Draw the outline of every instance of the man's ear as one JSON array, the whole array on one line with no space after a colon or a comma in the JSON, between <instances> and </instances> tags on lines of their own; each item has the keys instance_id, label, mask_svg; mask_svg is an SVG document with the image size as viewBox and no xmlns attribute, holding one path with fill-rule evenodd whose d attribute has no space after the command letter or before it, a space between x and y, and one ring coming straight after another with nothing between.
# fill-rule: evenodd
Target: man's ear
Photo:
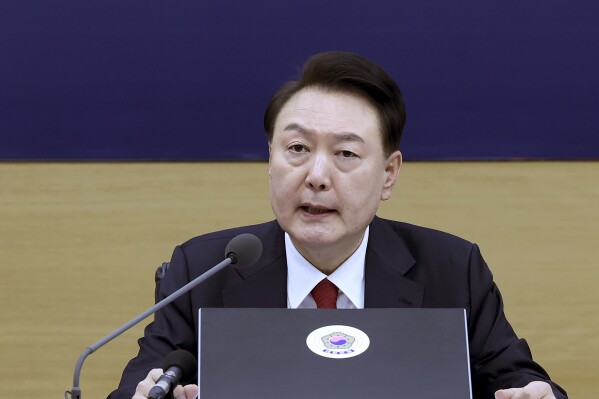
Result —
<instances>
[{"instance_id":1,"label":"man's ear","mask_svg":"<svg viewBox=\"0 0 599 399\"><path fill-rule=\"evenodd\" d=\"M270 166L271 159L272 153L272 146L270 142L268 144L268 151L269 155L268 160L268 173L269 179L271 175Z\"/></svg>"},{"instance_id":2,"label":"man's ear","mask_svg":"<svg viewBox=\"0 0 599 399\"><path fill-rule=\"evenodd\" d=\"M385 175L386 177L382 189L381 196L381 200L384 201L390 198L393 188L398 178L402 163L402 153L398 150L389 156L386 162L385 171Z\"/></svg>"}]
</instances>

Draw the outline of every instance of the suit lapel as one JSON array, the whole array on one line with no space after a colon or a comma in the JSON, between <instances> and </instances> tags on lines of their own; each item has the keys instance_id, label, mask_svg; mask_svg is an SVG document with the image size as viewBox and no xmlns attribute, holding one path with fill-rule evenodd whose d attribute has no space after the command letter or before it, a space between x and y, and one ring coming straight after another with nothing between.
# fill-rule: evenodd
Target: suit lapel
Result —
<instances>
[{"instance_id":1,"label":"suit lapel","mask_svg":"<svg viewBox=\"0 0 599 399\"><path fill-rule=\"evenodd\" d=\"M248 268L237 270L241 281L224 289L223 293L223 301L224 307L250 308L287 308L287 271L284 238L284 233L276 221L266 224L265 228L256 234L260 239L263 245L262 255L256 264Z\"/></svg>"},{"instance_id":2,"label":"suit lapel","mask_svg":"<svg viewBox=\"0 0 599 399\"><path fill-rule=\"evenodd\" d=\"M405 239L378 217L376 216L370 226L369 239L366 256L365 275L365 308L384 308L421 307L424 296L424 287L412 281L404 276L417 263L410 251Z\"/></svg>"}]
</instances>

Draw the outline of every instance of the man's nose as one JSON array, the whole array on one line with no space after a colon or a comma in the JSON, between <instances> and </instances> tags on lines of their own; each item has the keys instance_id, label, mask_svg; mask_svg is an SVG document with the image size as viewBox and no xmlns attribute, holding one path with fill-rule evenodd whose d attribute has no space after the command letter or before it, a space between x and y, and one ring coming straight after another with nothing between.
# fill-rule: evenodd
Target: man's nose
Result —
<instances>
[{"instance_id":1,"label":"man's nose","mask_svg":"<svg viewBox=\"0 0 599 399\"><path fill-rule=\"evenodd\" d=\"M331 184L330 175L330 161L323 155L318 155L318 154L313 157L311 164L310 162L308 173L306 177L306 185L313 189L321 191L325 191L329 189Z\"/></svg>"}]
</instances>

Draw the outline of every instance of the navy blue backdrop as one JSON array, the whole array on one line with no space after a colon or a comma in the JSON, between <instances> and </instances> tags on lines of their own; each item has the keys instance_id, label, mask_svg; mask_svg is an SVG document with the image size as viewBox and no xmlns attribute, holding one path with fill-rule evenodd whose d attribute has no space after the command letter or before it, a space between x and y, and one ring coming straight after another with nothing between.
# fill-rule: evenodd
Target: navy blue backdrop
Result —
<instances>
[{"instance_id":1,"label":"navy blue backdrop","mask_svg":"<svg viewBox=\"0 0 599 399\"><path fill-rule=\"evenodd\" d=\"M267 148L262 129L263 109L273 91L286 79L294 77L307 56L324 50L339 49L355 51L380 63L394 76L404 93L409 117L402 146L406 159L599 159L599 2L595 0L494 1L468 0L380 1L343 0L262 1L64 0L4 0L0 2L0 159L27 160L127 159L134 160L200 160L265 159Z\"/></svg>"}]
</instances>

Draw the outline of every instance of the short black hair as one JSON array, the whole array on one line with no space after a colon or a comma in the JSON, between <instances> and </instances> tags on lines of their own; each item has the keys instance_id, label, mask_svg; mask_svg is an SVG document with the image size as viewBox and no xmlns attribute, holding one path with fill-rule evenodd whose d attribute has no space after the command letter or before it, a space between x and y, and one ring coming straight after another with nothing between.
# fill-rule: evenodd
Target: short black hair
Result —
<instances>
[{"instance_id":1,"label":"short black hair","mask_svg":"<svg viewBox=\"0 0 599 399\"><path fill-rule=\"evenodd\" d=\"M276 91L268 103L264 116L264 128L269 142L272 142L276 120L281 110L290 98L303 89L309 87L321 88L326 90L351 92L359 95L371 103L377 111L381 130L384 154L388 156L398 149L406 119L405 107L400 89L396 83L384 69L370 60L353 53L341 51L329 51L312 56L305 63L298 79L287 82Z\"/></svg>"}]
</instances>

